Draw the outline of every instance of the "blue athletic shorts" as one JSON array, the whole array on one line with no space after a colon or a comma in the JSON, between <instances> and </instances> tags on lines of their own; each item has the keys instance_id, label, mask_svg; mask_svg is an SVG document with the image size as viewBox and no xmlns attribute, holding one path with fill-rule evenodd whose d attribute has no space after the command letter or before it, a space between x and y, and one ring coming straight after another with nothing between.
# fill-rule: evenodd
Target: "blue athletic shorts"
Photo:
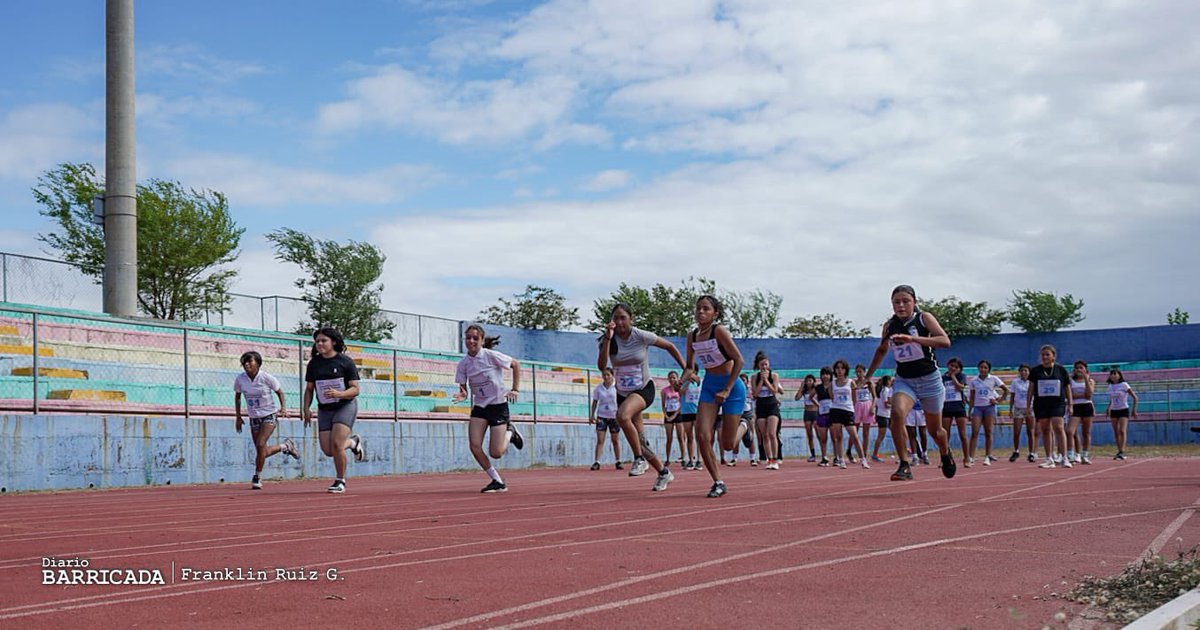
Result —
<instances>
[{"instance_id":1,"label":"blue athletic shorts","mask_svg":"<svg viewBox=\"0 0 1200 630\"><path fill-rule=\"evenodd\" d=\"M702 382L700 403L716 403L716 394L724 388L731 377L735 381L728 397L720 407L720 414L741 416L744 408L746 399L746 389L744 383L735 375L717 375L706 372Z\"/></svg>"},{"instance_id":2,"label":"blue athletic shorts","mask_svg":"<svg viewBox=\"0 0 1200 630\"><path fill-rule=\"evenodd\" d=\"M915 402L919 401L922 407L927 410L941 410L944 404L945 392L945 387L939 372L935 371L928 375L916 378L896 377L893 386L893 396L904 394Z\"/></svg>"}]
</instances>

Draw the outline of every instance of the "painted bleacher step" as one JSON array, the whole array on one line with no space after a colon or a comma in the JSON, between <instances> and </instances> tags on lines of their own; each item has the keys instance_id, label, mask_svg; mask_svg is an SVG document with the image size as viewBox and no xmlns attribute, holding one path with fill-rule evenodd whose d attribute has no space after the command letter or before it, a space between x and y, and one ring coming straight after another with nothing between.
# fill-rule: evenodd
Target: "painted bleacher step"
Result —
<instances>
[{"instance_id":1,"label":"painted bleacher step","mask_svg":"<svg viewBox=\"0 0 1200 630\"><path fill-rule=\"evenodd\" d=\"M46 399L53 400L76 400L109 401L126 402L126 393L122 391L104 390L74 389L69 390L54 390L49 392Z\"/></svg>"},{"instance_id":2,"label":"painted bleacher step","mask_svg":"<svg viewBox=\"0 0 1200 630\"><path fill-rule=\"evenodd\" d=\"M33 352L33 346L22 344L9 344L5 343L0 345L0 355L27 355L32 356ZM42 344L38 349L38 356L49 357L55 356L53 349Z\"/></svg>"},{"instance_id":3,"label":"painted bleacher step","mask_svg":"<svg viewBox=\"0 0 1200 630\"><path fill-rule=\"evenodd\" d=\"M89 378L89 374L86 370L82 370L63 368L54 368L42 367L37 370L40 377L74 379L81 379L85 380ZM33 374L33 367L20 367L11 369L11 376L20 376L31 377Z\"/></svg>"}]
</instances>

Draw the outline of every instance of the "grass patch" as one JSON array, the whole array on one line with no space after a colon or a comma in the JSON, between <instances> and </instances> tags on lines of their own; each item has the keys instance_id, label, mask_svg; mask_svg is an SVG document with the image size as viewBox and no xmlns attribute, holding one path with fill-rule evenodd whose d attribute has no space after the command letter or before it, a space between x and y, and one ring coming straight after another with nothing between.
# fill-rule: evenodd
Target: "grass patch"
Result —
<instances>
[{"instance_id":1,"label":"grass patch","mask_svg":"<svg viewBox=\"0 0 1200 630\"><path fill-rule=\"evenodd\" d=\"M1105 621L1128 623L1148 613L1192 589L1200 585L1200 557L1196 546L1188 550L1180 551L1174 560L1166 560L1161 556L1145 559L1125 569L1118 575L1106 578L1086 576L1075 589L1066 594L1066 598L1075 602L1096 607L1103 611Z\"/></svg>"}]
</instances>

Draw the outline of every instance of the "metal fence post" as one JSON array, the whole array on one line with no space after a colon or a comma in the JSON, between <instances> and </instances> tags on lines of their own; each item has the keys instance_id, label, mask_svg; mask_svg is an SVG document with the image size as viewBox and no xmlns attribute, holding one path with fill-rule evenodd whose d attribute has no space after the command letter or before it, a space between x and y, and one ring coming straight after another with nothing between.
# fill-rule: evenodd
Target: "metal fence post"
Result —
<instances>
[{"instance_id":1,"label":"metal fence post","mask_svg":"<svg viewBox=\"0 0 1200 630\"><path fill-rule=\"evenodd\" d=\"M35 415L39 413L39 355L38 318L38 314L34 312L32 320L32 357L33 393L32 410Z\"/></svg>"},{"instance_id":2,"label":"metal fence post","mask_svg":"<svg viewBox=\"0 0 1200 630\"><path fill-rule=\"evenodd\" d=\"M423 334L423 316L418 315L417 319L418 327L418 349L425 349Z\"/></svg>"},{"instance_id":3,"label":"metal fence post","mask_svg":"<svg viewBox=\"0 0 1200 630\"><path fill-rule=\"evenodd\" d=\"M279 333L279 297L275 295L275 322L274 331ZM301 356L303 353L301 348L301 350Z\"/></svg>"},{"instance_id":4,"label":"metal fence post","mask_svg":"<svg viewBox=\"0 0 1200 630\"><path fill-rule=\"evenodd\" d=\"M0 267L2 267L3 293L3 301L8 302L8 284L7 261L8 257L7 254L0 254Z\"/></svg>"},{"instance_id":5,"label":"metal fence post","mask_svg":"<svg viewBox=\"0 0 1200 630\"><path fill-rule=\"evenodd\" d=\"M530 365L532 388L533 421L535 425L538 421L538 409L537 390L536 363L531 363Z\"/></svg>"},{"instance_id":6,"label":"metal fence post","mask_svg":"<svg viewBox=\"0 0 1200 630\"><path fill-rule=\"evenodd\" d=\"M303 420L303 412L307 409L304 405L304 395L305 387L304 370L305 366L303 354L304 354L304 346L302 340L297 340L298 350L298 371L299 389L297 401L298 401L297 407L300 411L301 415L300 419Z\"/></svg>"},{"instance_id":7,"label":"metal fence post","mask_svg":"<svg viewBox=\"0 0 1200 630\"><path fill-rule=\"evenodd\" d=\"M585 394L585 404L588 410L587 414L589 419L591 418L591 398L593 390L591 379L591 373L590 368L585 368L585 385L586 389Z\"/></svg>"},{"instance_id":8,"label":"metal fence post","mask_svg":"<svg viewBox=\"0 0 1200 630\"><path fill-rule=\"evenodd\" d=\"M1167 415L1167 420L1169 421L1173 420L1172 405L1171 386L1169 382L1166 389Z\"/></svg>"},{"instance_id":9,"label":"metal fence post","mask_svg":"<svg viewBox=\"0 0 1200 630\"><path fill-rule=\"evenodd\" d=\"M392 350L392 372L393 394L393 421L398 423L398 382L398 350Z\"/></svg>"},{"instance_id":10,"label":"metal fence post","mask_svg":"<svg viewBox=\"0 0 1200 630\"><path fill-rule=\"evenodd\" d=\"M184 412L185 420L190 418L190 398L189 359L189 332L187 328L183 328L183 345L184 399Z\"/></svg>"}]
</instances>

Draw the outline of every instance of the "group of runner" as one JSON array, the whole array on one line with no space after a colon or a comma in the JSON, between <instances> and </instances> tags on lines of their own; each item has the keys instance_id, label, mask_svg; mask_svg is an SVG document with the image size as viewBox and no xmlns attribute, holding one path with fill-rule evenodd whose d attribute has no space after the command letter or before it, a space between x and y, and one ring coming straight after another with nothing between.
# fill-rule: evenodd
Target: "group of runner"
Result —
<instances>
[{"instance_id":1,"label":"group of runner","mask_svg":"<svg viewBox=\"0 0 1200 630\"><path fill-rule=\"evenodd\" d=\"M820 380L806 376L794 399L802 401L811 462L817 460L815 444L822 450L819 465L843 468L857 456L863 468L882 461L878 452L889 428L899 463L892 481L912 480L912 462L929 463L926 446L930 434L937 446L942 474L951 479L958 468L949 445L949 430L956 425L964 448L963 466L972 467L980 429L984 435L984 465L991 465L997 404L1008 398L1014 424L1013 462L1019 458L1022 426L1028 435L1029 461L1036 461L1034 423L1042 440L1046 468L1090 462L1091 427L1095 414L1091 399L1096 385L1081 360L1068 375L1052 346L1042 346L1039 366L1021 366L1019 375L1006 385L992 374L989 361L979 361L979 375L968 383L962 376L962 362L951 358L943 375L934 352L951 346L950 340L933 314L919 310L915 290L902 284L891 292L892 311L869 366L856 365L853 378L845 359L820 370ZM597 365L604 381L593 390L589 416L597 435L593 470L598 470L606 439L612 443L617 469L621 469L619 434L623 433L633 457L629 477L656 471L652 491L664 491L675 478L668 465L673 440L678 442L684 470L705 470L713 481L707 497L720 497L729 491L721 475L721 464L735 465L739 444L755 445L768 470L780 469L780 399L785 392L765 353L755 355L753 377L741 373L745 362L728 329L721 325L723 307L716 297L705 294L695 301L695 328L687 334L685 354L664 338L635 327L631 307L617 303L598 343ZM503 458L510 444L521 450L524 440L510 420L509 405L520 399L519 361L494 349L500 338L487 336L481 325L471 324L464 331L466 354L457 365L455 403L472 398L468 432L471 454L490 479L482 493L506 492L507 486L491 460ZM312 354L306 370L301 415L307 427L311 422L311 400L316 397L319 441L322 452L333 459L336 477L327 492L344 493L348 450L358 462L366 459L365 441L354 432L360 376L337 329L323 328L315 332ZM240 397L245 397L257 456L252 488L261 489L260 475L266 458L279 453L301 457L290 438L278 446L267 445L277 417L286 417L285 398L277 380L261 370L262 356L247 351L234 387L237 431L243 426ZM1124 459L1127 418L1136 416L1137 396L1115 367L1109 374L1109 412L1117 442L1117 459ZM647 437L643 416L658 394L667 430L666 454L660 460ZM649 349L664 349L680 367L668 375L668 385L659 391L649 369ZM871 378L889 352L896 361L895 377ZM868 457L872 424L879 429ZM966 435L967 408L973 423L970 437ZM512 373L506 390L504 371Z\"/></svg>"}]
</instances>

